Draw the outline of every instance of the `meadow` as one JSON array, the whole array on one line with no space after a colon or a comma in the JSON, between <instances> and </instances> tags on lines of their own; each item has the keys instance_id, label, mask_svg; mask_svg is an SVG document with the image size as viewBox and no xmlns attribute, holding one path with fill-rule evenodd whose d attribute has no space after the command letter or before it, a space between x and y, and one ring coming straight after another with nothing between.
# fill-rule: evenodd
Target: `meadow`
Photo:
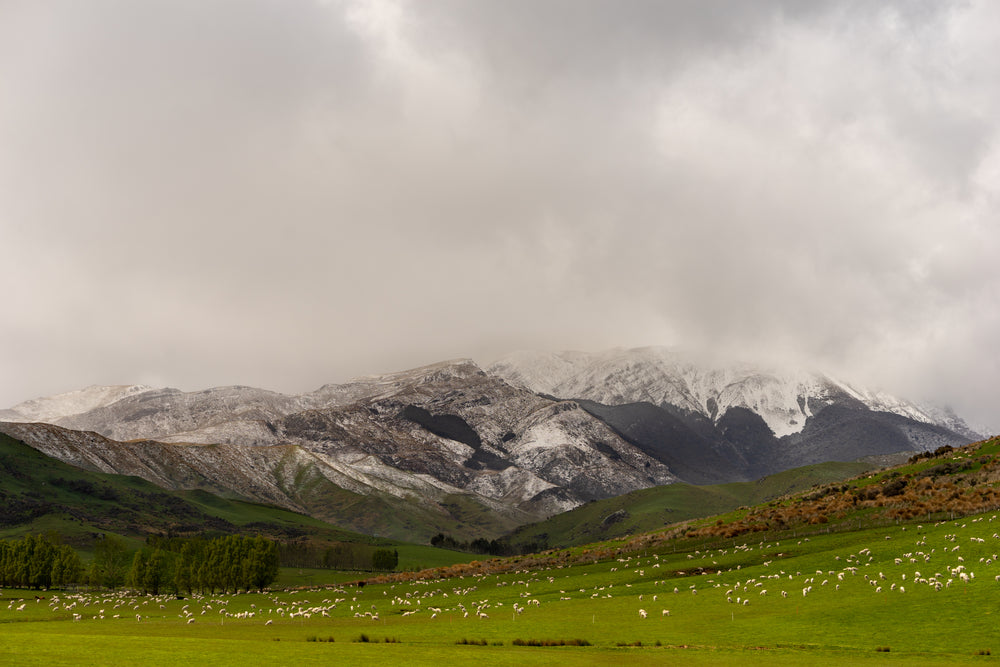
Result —
<instances>
[{"instance_id":1,"label":"meadow","mask_svg":"<svg viewBox=\"0 0 1000 667\"><path fill-rule=\"evenodd\" d=\"M0 662L19 665L192 663L223 666L245 662L318 664L338 660L371 664L544 664L661 664L675 660L690 664L818 664L845 663L951 664L989 660L987 654L1000 650L997 628L1000 597L1000 519L994 512L934 523L906 522L851 532L822 532L777 540L719 539L684 550L672 541L598 558L609 549L567 550L507 562L524 569L449 577L404 573L362 586L352 579L257 594L141 597L109 592L4 590L0 596ZM297 575L285 571L277 585L289 585Z\"/></svg>"}]
</instances>

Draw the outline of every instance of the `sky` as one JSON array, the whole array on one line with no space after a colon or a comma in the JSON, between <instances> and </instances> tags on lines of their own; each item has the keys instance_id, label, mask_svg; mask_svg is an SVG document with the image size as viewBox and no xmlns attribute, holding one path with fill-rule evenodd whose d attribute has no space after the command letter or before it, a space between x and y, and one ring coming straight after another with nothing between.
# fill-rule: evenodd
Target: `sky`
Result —
<instances>
[{"instance_id":1,"label":"sky","mask_svg":"<svg viewBox=\"0 0 1000 667\"><path fill-rule=\"evenodd\" d=\"M826 2L740 1L441 0L352 2L292 0L0 0L0 407L93 384L141 383L192 390L237 383L296 393L352 378L467 356L485 364L516 350L584 350L677 344L739 359L815 367L907 397L951 405L972 424L1000 424L1000 4L988 1Z\"/></svg>"}]
</instances>

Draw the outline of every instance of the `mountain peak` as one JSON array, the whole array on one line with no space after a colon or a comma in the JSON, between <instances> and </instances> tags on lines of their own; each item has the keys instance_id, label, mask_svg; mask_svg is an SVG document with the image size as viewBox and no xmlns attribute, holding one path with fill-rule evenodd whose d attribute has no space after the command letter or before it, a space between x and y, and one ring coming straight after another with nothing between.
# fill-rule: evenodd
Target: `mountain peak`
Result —
<instances>
[{"instance_id":1,"label":"mountain peak","mask_svg":"<svg viewBox=\"0 0 1000 667\"><path fill-rule=\"evenodd\" d=\"M808 418L830 403L848 403L900 415L922 422L956 429L955 418L937 419L939 415L900 398L835 379L819 372L738 361L705 360L684 349L669 347L643 347L630 349L616 349L590 354L581 352L543 353L520 352L498 360L487 369L513 384L563 399L586 399L609 405L647 402L661 407L669 405L717 421L731 407L747 408L760 415L777 437L800 433ZM966 426L964 434L975 435Z\"/></svg>"}]
</instances>

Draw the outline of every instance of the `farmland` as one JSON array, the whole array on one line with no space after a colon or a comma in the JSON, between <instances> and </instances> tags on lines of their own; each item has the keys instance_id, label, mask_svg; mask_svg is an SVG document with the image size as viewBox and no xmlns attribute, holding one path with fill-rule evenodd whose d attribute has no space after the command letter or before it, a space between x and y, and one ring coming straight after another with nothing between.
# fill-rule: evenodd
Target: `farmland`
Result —
<instances>
[{"instance_id":1,"label":"farmland","mask_svg":"<svg viewBox=\"0 0 1000 667\"><path fill-rule=\"evenodd\" d=\"M996 438L964 448L915 457L906 465L814 487L806 492L623 538L504 559L470 560L470 555L411 545L400 547L400 573L379 574L285 567L269 592L234 595L135 596L130 593L80 589L40 591L4 590L0 596L0 662L23 664L171 664L181 661L221 665L245 662L319 664L337 660L418 664L658 664L674 658L692 664L820 664L875 661L905 664L952 664L985 660L1000 648L995 631L1000 595L1000 512L995 491L1000 460L1000 441Z\"/></svg>"},{"instance_id":2,"label":"farmland","mask_svg":"<svg viewBox=\"0 0 1000 667\"><path fill-rule=\"evenodd\" d=\"M22 664L156 664L188 659L204 664L233 664L254 655L254 661L318 663L333 659L426 664L445 660L458 663L535 664L558 659L563 664L653 664L671 654L693 663L741 662L782 663L883 660L931 664L984 659L978 654L996 649L996 601L1000 595L1000 519L989 513L931 525L909 524L843 533L818 533L792 540L748 542L739 539L690 552L635 552L590 563L581 551L558 552L531 562L532 567L503 573L420 579L404 573L385 583L339 584L244 595L133 597L123 593L3 591L0 613L3 640L0 661Z\"/></svg>"}]
</instances>

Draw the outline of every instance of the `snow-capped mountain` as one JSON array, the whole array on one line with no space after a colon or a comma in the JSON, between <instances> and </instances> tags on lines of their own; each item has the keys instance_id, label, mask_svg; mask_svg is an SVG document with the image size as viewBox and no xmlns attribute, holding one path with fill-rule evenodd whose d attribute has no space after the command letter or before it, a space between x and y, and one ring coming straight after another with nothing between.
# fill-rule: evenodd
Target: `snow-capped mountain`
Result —
<instances>
[{"instance_id":1,"label":"snow-capped mountain","mask_svg":"<svg viewBox=\"0 0 1000 667\"><path fill-rule=\"evenodd\" d=\"M953 413L920 406L885 393L862 388L821 373L792 369L770 368L746 363L722 364L699 361L675 348L648 347L591 354L577 352L551 353L525 352L515 353L492 364L488 370L514 384L557 398L587 399L607 405L647 402L661 407L670 406L717 421L732 407L746 408L759 415L778 438L800 433L809 419L825 407L834 404L857 404L873 411L897 414L923 423L940 425L973 438L980 437Z\"/></svg>"},{"instance_id":2,"label":"snow-capped mountain","mask_svg":"<svg viewBox=\"0 0 1000 667\"><path fill-rule=\"evenodd\" d=\"M898 455L976 440L954 413L934 413L890 396L860 389L821 374L764 369L746 364L725 366L700 364L672 349L645 348L604 353L518 354L499 361L485 371L469 360L450 361L392 374L359 378L294 396L248 387L221 387L193 393L137 386L98 387L23 403L3 413L0 430L68 463L100 471L136 475L168 488L202 488L284 506L356 530L386 534L420 540L443 530L469 537L495 536L508 529L591 501L677 480L700 484L753 479L799 465L872 456Z\"/></svg>"},{"instance_id":3,"label":"snow-capped mountain","mask_svg":"<svg viewBox=\"0 0 1000 667\"><path fill-rule=\"evenodd\" d=\"M485 373L471 361L458 360L385 376L362 378L343 385L329 385L309 394L289 396L237 386L190 393L173 390L152 390L125 397L89 411L55 420L62 428L31 424L0 424L1 430L59 459L96 470L136 475L171 488L227 489L242 496L303 511L350 528L363 529L368 513L348 517L329 497L351 494L362 504L378 501L386 511L418 513L425 518L421 532L439 529L433 517L485 512L491 515L484 532L523 523L569 509L584 502L677 480L666 465L631 445L576 402L550 400Z\"/></svg>"}]
</instances>

